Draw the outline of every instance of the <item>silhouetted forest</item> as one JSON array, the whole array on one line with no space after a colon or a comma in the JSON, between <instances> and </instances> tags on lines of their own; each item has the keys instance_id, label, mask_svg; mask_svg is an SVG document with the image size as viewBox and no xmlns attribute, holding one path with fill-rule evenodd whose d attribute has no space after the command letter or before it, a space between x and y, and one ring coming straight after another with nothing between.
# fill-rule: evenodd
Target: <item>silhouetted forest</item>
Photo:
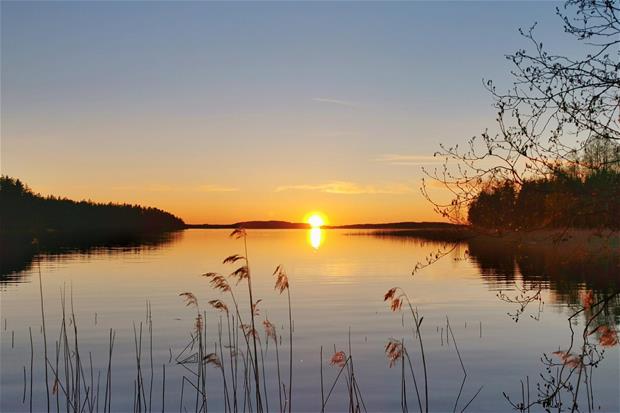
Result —
<instances>
[{"instance_id":1,"label":"silhouetted forest","mask_svg":"<svg viewBox=\"0 0 620 413\"><path fill-rule=\"evenodd\" d=\"M472 225L481 227L508 230L518 230L567 227L582 228L599 228L620 229L620 174L612 171L598 171L584 178L563 172L558 172L550 177L524 181L520 187L507 183L483 190L471 204L468 215L469 221Z\"/></svg>"},{"instance_id":2,"label":"silhouetted forest","mask_svg":"<svg viewBox=\"0 0 620 413\"><path fill-rule=\"evenodd\" d=\"M535 178L525 179L520 182L509 180L497 183L481 191L469 205L468 220L472 225L484 228L506 230L523 230L545 228L597 228L620 229L620 146L607 142L593 141L586 149L579 162L574 163L570 166L558 167L544 176Z\"/></svg>"},{"instance_id":3,"label":"silhouetted forest","mask_svg":"<svg viewBox=\"0 0 620 413\"><path fill-rule=\"evenodd\" d=\"M45 197L35 193L27 186L19 180L3 175L0 179L0 231L5 234L10 233L32 234L35 236L40 233L53 231L62 232L89 231L123 232L130 231L164 231L184 228L184 221L169 213L159 209L126 204L102 203L96 203L89 201L78 201L50 196Z\"/></svg>"}]
</instances>

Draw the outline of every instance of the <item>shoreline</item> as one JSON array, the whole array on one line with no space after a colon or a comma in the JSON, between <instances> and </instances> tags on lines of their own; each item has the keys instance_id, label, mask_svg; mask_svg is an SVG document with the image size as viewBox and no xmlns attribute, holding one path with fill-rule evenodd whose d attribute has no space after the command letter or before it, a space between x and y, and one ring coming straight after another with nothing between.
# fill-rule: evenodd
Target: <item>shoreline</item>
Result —
<instances>
[{"instance_id":1,"label":"shoreline","mask_svg":"<svg viewBox=\"0 0 620 413\"><path fill-rule=\"evenodd\" d=\"M455 242L461 242L474 239L506 244L518 244L524 246L554 246L583 245L588 244L592 246L610 245L616 248L620 248L620 230L602 229L564 228L550 229L541 229L525 231L514 231L499 233L492 233L479 231L471 227L462 228L406 230L385 230L369 232L369 235L392 237L406 237L423 239L431 241L436 240Z\"/></svg>"}]
</instances>

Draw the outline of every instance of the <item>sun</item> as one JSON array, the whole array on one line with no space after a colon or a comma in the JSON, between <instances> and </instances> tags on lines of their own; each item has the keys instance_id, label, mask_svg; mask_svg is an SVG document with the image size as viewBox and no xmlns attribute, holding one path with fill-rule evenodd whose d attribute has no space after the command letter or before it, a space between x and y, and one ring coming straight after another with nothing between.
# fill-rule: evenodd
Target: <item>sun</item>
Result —
<instances>
[{"instance_id":1,"label":"sun","mask_svg":"<svg viewBox=\"0 0 620 413\"><path fill-rule=\"evenodd\" d=\"M324 225L325 225L325 221L323 217L319 214L315 213L312 213L307 219L308 224L313 228L319 228Z\"/></svg>"}]
</instances>

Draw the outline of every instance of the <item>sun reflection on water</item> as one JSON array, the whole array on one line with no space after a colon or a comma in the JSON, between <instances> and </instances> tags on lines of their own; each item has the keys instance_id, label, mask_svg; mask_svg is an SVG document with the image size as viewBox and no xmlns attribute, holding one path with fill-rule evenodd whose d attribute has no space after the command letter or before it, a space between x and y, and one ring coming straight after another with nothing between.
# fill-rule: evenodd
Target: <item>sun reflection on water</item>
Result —
<instances>
[{"instance_id":1,"label":"sun reflection on water","mask_svg":"<svg viewBox=\"0 0 620 413\"><path fill-rule=\"evenodd\" d=\"M308 240L311 246L316 250L318 250L324 240L323 234L323 230L320 227L310 228L308 235Z\"/></svg>"}]
</instances>

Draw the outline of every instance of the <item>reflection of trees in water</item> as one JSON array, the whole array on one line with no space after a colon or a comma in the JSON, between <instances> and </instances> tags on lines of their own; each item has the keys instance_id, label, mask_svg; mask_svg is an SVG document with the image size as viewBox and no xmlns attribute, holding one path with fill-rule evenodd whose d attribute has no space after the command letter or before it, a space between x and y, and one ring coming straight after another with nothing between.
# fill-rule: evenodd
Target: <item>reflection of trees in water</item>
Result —
<instances>
[{"instance_id":1,"label":"reflection of trees in water","mask_svg":"<svg viewBox=\"0 0 620 413\"><path fill-rule=\"evenodd\" d=\"M515 281L521 282L527 287L540 284L551 292L558 301L569 304L579 303L579 290L590 289L598 293L613 291L620 287L620 256L617 249L586 251L584 247L561 242L557 243L550 241L544 245L530 245L523 243L504 241L488 237L477 237L467 240L469 255L479 268L482 277L494 288L504 288L508 285L513 285Z\"/></svg>"},{"instance_id":2,"label":"reflection of trees in water","mask_svg":"<svg viewBox=\"0 0 620 413\"><path fill-rule=\"evenodd\" d=\"M543 353L541 358L542 370L535 376L528 376L521 380L521 390L502 394L514 410L525 412L537 404L549 412L551 408L558 411L593 410L597 404L592 379L594 371L604 359L606 349L618 345L618 325L620 321L620 284L619 269L620 259L617 249L586 249L583 244L553 243L542 245L531 245L479 237L468 240L470 256L480 268L481 276L489 280L490 285L501 287L511 284L517 293L513 296L500 291L498 298L516 306L515 311L507 313L516 321L527 311L535 320L540 318L541 288L549 290L552 301L568 304L571 314L566 323L570 331L570 341L556 349Z\"/></svg>"},{"instance_id":3,"label":"reflection of trees in water","mask_svg":"<svg viewBox=\"0 0 620 413\"><path fill-rule=\"evenodd\" d=\"M516 322L524 312L536 320L541 318L542 289L548 290L552 301L567 304L571 314L567 320L567 326L570 331L570 340L554 349L548 349L540 358L543 367L536 375L524 377L521 381L521 388L502 394L514 410L525 412L538 405L545 410L569 411L593 411L597 405L593 377L594 371L605 358L605 350L618 344L618 325L620 321L620 283L619 270L620 258L616 248L591 248L591 244L563 242L556 243L550 242L537 245L484 237L468 239L469 257L479 266L481 277L486 279L490 286L500 289L498 298L516 307L507 313ZM500 290L510 285L513 291L509 294Z\"/></svg>"},{"instance_id":4,"label":"reflection of trees in water","mask_svg":"<svg viewBox=\"0 0 620 413\"><path fill-rule=\"evenodd\" d=\"M9 235L3 234L0 240L0 283L19 282L26 271L30 270L37 257L44 258L49 261L61 260L72 254L91 255L113 254L135 252L159 248L178 239L182 236L182 231L175 232L145 232L141 233L109 232L49 233L38 237L36 241L29 234L15 234Z\"/></svg>"},{"instance_id":5,"label":"reflection of trees in water","mask_svg":"<svg viewBox=\"0 0 620 413\"><path fill-rule=\"evenodd\" d=\"M473 238L467 242L468 252L469 256L477 266L483 279L494 289L506 288L508 286L513 285L516 277L516 258L514 249L504 245L499 245L493 240L488 241Z\"/></svg>"},{"instance_id":6,"label":"reflection of trees in water","mask_svg":"<svg viewBox=\"0 0 620 413\"><path fill-rule=\"evenodd\" d=\"M371 234L382 238L401 241L424 247L431 245L433 249L432 253L418 265L424 267L447 255L463 257L463 250L468 251L466 255L478 268L482 279L492 290L501 290L514 289L516 283L527 289L536 289L540 287L550 292L551 299L555 302L573 305L580 304L580 292L591 289L597 297L620 289L620 254L619 247L606 239L592 236L587 240L569 241L554 241L550 236L548 240L535 243L513 239L488 236L470 236L467 240L439 242L437 237L429 239L425 233L409 231L382 231ZM620 320L620 298L616 298L609 306L614 312L616 320ZM461 240L470 234L462 233ZM449 235L454 239L460 238Z\"/></svg>"}]
</instances>

